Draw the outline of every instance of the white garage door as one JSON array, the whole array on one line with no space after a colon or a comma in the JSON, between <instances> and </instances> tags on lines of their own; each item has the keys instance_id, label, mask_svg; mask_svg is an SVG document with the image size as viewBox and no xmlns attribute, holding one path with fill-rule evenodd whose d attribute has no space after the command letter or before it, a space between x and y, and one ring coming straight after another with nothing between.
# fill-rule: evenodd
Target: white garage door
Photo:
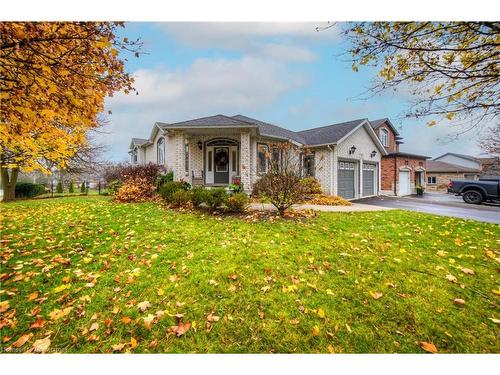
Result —
<instances>
[{"instance_id":1,"label":"white garage door","mask_svg":"<svg viewBox=\"0 0 500 375\"><path fill-rule=\"evenodd\" d=\"M410 185L410 172L408 171L400 171L399 174L399 194L397 195L409 195L411 194Z\"/></svg>"}]
</instances>

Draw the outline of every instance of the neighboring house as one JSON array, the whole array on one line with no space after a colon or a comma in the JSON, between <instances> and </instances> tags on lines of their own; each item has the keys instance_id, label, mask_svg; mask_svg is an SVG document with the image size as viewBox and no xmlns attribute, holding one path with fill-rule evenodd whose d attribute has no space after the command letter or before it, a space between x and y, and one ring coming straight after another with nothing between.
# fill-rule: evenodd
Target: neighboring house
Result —
<instances>
[{"instance_id":1,"label":"neighboring house","mask_svg":"<svg viewBox=\"0 0 500 375\"><path fill-rule=\"evenodd\" d=\"M461 165L453 164L438 160L430 160L427 164L427 190L432 191L440 191L447 192L449 181L453 179L478 179L482 171L478 168L472 168Z\"/></svg>"},{"instance_id":2,"label":"neighboring house","mask_svg":"<svg viewBox=\"0 0 500 375\"><path fill-rule=\"evenodd\" d=\"M388 118L376 120L371 122L373 128L387 152L387 155L382 157L381 169L382 171L381 186L381 190L383 194L402 196L416 193L416 186L426 186L426 166L427 161L430 157L402 152L399 149L402 140L398 132Z\"/></svg>"},{"instance_id":3,"label":"neighboring house","mask_svg":"<svg viewBox=\"0 0 500 375\"><path fill-rule=\"evenodd\" d=\"M481 168L481 160L475 157L467 155L454 153L447 153L437 157L432 160L438 161L454 165L462 166L468 168L480 170Z\"/></svg>"},{"instance_id":4,"label":"neighboring house","mask_svg":"<svg viewBox=\"0 0 500 375\"><path fill-rule=\"evenodd\" d=\"M309 152L301 156L307 174L317 178L326 194L339 195L348 199L377 195L380 190L380 174L381 158L388 153L375 133L368 119L362 119L295 132L278 126L241 115L229 116L217 115L169 124L156 122L148 139L132 138L129 149L131 163L141 164L151 162L163 165L174 173L174 179L209 186L226 186L236 178L240 179L246 191L251 191L253 185L268 169L267 155L274 157L272 146L278 142L288 141L297 146L304 146Z\"/></svg>"}]
</instances>

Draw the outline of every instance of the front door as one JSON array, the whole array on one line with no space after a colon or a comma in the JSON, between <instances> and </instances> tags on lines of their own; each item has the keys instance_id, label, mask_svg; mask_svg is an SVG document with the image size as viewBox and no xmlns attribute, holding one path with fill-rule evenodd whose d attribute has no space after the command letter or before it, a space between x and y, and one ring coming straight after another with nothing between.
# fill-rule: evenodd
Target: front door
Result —
<instances>
[{"instance_id":1,"label":"front door","mask_svg":"<svg viewBox=\"0 0 500 375\"><path fill-rule=\"evenodd\" d=\"M229 184L229 147L214 147L214 184Z\"/></svg>"}]
</instances>

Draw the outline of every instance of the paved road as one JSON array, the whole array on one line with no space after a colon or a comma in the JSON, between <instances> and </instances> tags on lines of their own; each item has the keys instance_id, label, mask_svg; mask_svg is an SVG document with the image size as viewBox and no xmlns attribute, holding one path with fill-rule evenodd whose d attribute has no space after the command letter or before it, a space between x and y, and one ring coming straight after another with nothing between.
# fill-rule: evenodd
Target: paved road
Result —
<instances>
[{"instance_id":1,"label":"paved road","mask_svg":"<svg viewBox=\"0 0 500 375\"><path fill-rule=\"evenodd\" d=\"M378 197L362 199L355 202L371 205L416 211L433 214L487 222L500 224L500 206L492 204L472 205L464 203L462 198L451 194L427 193L422 197L413 196L409 197Z\"/></svg>"}]
</instances>

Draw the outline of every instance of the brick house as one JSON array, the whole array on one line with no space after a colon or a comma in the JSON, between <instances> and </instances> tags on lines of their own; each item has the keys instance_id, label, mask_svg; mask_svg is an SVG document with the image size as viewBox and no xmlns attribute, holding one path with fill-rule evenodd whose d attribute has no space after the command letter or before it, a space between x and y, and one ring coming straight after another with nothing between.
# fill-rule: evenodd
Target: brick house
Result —
<instances>
[{"instance_id":1,"label":"brick house","mask_svg":"<svg viewBox=\"0 0 500 375\"><path fill-rule=\"evenodd\" d=\"M279 150L273 146L278 142L289 142L301 150L301 157L306 175L314 176L320 182L324 193L351 199L373 196L380 194L380 169L382 157L387 154L386 148L382 145L369 120L361 119L297 131L293 131L279 126L241 115L232 116L216 115L174 123L155 123L148 139L132 138L129 147L130 160L132 164L156 163L173 172L174 180L184 180L194 185L215 186L226 186L237 179L243 183L245 191L250 192L254 183L268 170L268 155L279 158Z\"/></svg>"},{"instance_id":2,"label":"brick house","mask_svg":"<svg viewBox=\"0 0 500 375\"><path fill-rule=\"evenodd\" d=\"M382 119L371 121L371 125L388 154L382 157L381 164L381 192L384 194L402 196L416 193L416 186L426 186L426 179L427 161L430 157L400 151L400 146L403 142L398 132L388 118Z\"/></svg>"},{"instance_id":3,"label":"brick house","mask_svg":"<svg viewBox=\"0 0 500 375\"><path fill-rule=\"evenodd\" d=\"M482 173L482 159L473 157L467 155L451 153L447 153L432 160L428 161L427 176L427 190L434 191L447 192L449 181L453 179L478 179Z\"/></svg>"}]
</instances>

